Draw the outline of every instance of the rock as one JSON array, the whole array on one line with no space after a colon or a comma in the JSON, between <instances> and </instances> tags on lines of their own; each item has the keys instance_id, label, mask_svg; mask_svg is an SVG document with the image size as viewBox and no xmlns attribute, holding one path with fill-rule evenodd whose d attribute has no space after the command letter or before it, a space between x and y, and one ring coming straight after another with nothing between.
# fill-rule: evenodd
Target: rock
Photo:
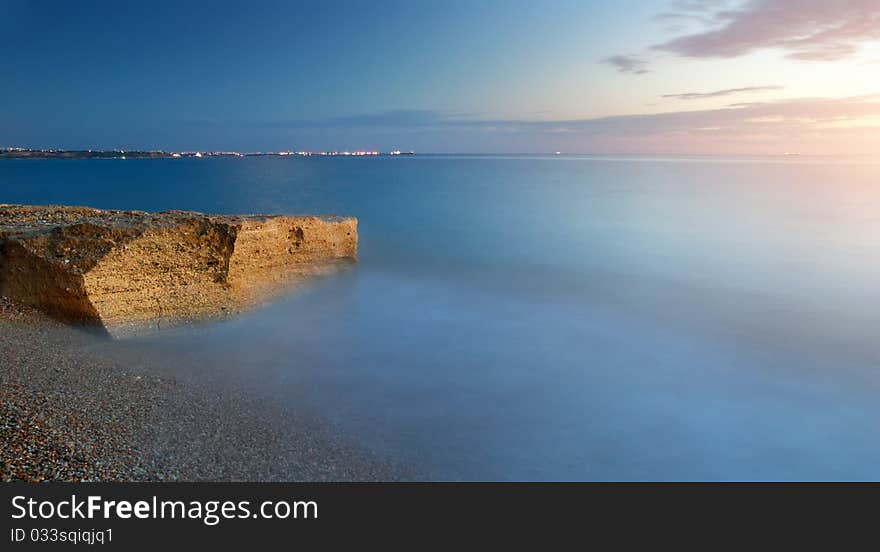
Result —
<instances>
[{"instance_id":1,"label":"rock","mask_svg":"<svg viewBox=\"0 0 880 552\"><path fill-rule=\"evenodd\" d=\"M220 216L178 211L156 213L91 209L80 207L0 205L0 294L65 322L97 326L115 335L147 325L189 320L236 312L306 277L357 259L357 219L348 217L284 216Z\"/></svg>"}]
</instances>

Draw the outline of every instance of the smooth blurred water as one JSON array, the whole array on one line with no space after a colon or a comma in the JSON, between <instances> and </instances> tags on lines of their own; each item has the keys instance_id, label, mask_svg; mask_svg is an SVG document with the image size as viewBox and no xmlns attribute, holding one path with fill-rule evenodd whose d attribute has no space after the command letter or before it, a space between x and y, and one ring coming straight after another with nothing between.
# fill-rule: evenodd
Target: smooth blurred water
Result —
<instances>
[{"instance_id":1,"label":"smooth blurred water","mask_svg":"<svg viewBox=\"0 0 880 552\"><path fill-rule=\"evenodd\" d=\"M363 446L416 465L426 477L445 479L880 479L880 341L880 161L809 158L415 157L368 159L283 158L0 162L0 202L85 204L97 207L152 210L185 209L224 213L252 212L349 214L360 217L360 261L357 266L265 308L233 320L140 339L120 345L177 355L180 378L231 385L288 408L308 408L356 435Z\"/></svg>"}]
</instances>

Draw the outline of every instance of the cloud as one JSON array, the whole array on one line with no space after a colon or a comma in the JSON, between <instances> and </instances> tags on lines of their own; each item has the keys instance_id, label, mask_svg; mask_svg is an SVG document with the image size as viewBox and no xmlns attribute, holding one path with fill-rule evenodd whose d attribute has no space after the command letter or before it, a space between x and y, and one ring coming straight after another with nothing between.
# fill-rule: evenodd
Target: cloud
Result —
<instances>
[{"instance_id":1,"label":"cloud","mask_svg":"<svg viewBox=\"0 0 880 552\"><path fill-rule=\"evenodd\" d=\"M520 132L539 135L532 138L537 144L549 140L557 150L623 153L780 153L793 151L815 154L874 154L880 142L880 95L844 98L808 98L754 103L719 109L671 112L564 121L550 121L538 123L511 122ZM551 130L567 129L567 142L552 141Z\"/></svg>"},{"instance_id":2,"label":"cloud","mask_svg":"<svg viewBox=\"0 0 880 552\"><path fill-rule=\"evenodd\" d=\"M242 122L226 121L220 124L258 127L263 128L331 129L370 128L402 128L427 127L452 124L459 120L476 116L471 113L451 113L434 110L410 109L397 109L373 113L309 119L282 119L271 121L260 121Z\"/></svg>"},{"instance_id":3,"label":"cloud","mask_svg":"<svg viewBox=\"0 0 880 552\"><path fill-rule=\"evenodd\" d=\"M664 32L669 33L680 34L685 31L688 25L695 22L707 25L712 22L708 19L698 14L676 13L667 13L669 12L656 15L653 20L661 24Z\"/></svg>"},{"instance_id":4,"label":"cloud","mask_svg":"<svg viewBox=\"0 0 880 552\"><path fill-rule=\"evenodd\" d=\"M672 94L662 95L661 98L670 98L682 100L691 100L713 98L726 96L743 93L748 93L777 90L783 89L785 87L777 86L751 86L749 87L734 88L702 93L696 92L692 92Z\"/></svg>"},{"instance_id":5,"label":"cloud","mask_svg":"<svg viewBox=\"0 0 880 552\"><path fill-rule=\"evenodd\" d=\"M368 126L404 126L432 124L438 122L438 120L460 116L460 114L445 115L435 110L401 110L390 110L372 114L359 115L330 118L318 123L333 127Z\"/></svg>"},{"instance_id":6,"label":"cloud","mask_svg":"<svg viewBox=\"0 0 880 552\"><path fill-rule=\"evenodd\" d=\"M568 142L565 150L572 151L571 143L580 144L581 150L645 151L650 148L686 152L705 152L712 140L732 144L741 149L787 149L808 137L815 148L829 151L853 144L854 140L843 140L856 136L863 147L873 150L880 141L880 95L848 98L812 98L754 103L718 109L604 117L600 118L542 121L504 120L442 120L441 128L496 133L500 132L527 137L535 143L544 143L551 137L565 136ZM872 140L866 140L866 132L870 133Z\"/></svg>"},{"instance_id":7,"label":"cloud","mask_svg":"<svg viewBox=\"0 0 880 552\"><path fill-rule=\"evenodd\" d=\"M672 7L675 11L661 13L655 16L654 20L665 25L666 32L681 32L686 24L697 22L707 26L715 23L710 14L730 4L727 0L680 0L672 3Z\"/></svg>"},{"instance_id":8,"label":"cloud","mask_svg":"<svg viewBox=\"0 0 880 552\"><path fill-rule=\"evenodd\" d=\"M755 130L755 124L763 125L763 130L784 133L795 131L810 131L823 128L832 123L838 126L857 125L865 118L880 117L880 94L864 96L839 98L811 98L732 104L728 107L706 110L680 111L580 119L545 120L497 119L471 117L461 114L427 110L397 110L364 115L308 120L279 121L267 123L249 123L250 126L268 126L282 128L367 128L371 130L391 129L396 130L416 129L421 130L466 129L490 132L575 133L586 135L642 136L687 132L708 128L717 128L733 134Z\"/></svg>"},{"instance_id":9,"label":"cloud","mask_svg":"<svg viewBox=\"0 0 880 552\"><path fill-rule=\"evenodd\" d=\"M674 9L685 11L697 12L714 10L725 6L729 4L730 0L677 0L672 3Z\"/></svg>"},{"instance_id":10,"label":"cloud","mask_svg":"<svg viewBox=\"0 0 880 552\"><path fill-rule=\"evenodd\" d=\"M351 116L266 122L216 122L214 128L203 130L213 136L238 136L240 127L260 128L263 134L281 143L325 143L337 148L340 134L354 147L360 144L403 144L422 151L480 152L495 151L558 151L604 153L780 153L788 151L825 154L860 153L875 154L880 141L880 94L867 96L836 98L807 98L734 104L724 108L575 119L534 120L486 117L429 110L396 110Z\"/></svg>"},{"instance_id":11,"label":"cloud","mask_svg":"<svg viewBox=\"0 0 880 552\"><path fill-rule=\"evenodd\" d=\"M624 73L641 74L649 72L646 61L636 56L628 55L615 55L604 59L603 62L613 66L619 71Z\"/></svg>"},{"instance_id":12,"label":"cloud","mask_svg":"<svg viewBox=\"0 0 880 552\"><path fill-rule=\"evenodd\" d=\"M678 6L685 16L691 11L699 11L709 28L653 46L653 49L686 57L703 58L729 58L742 56L760 50L774 48L783 49L791 59L815 61L832 61L852 56L862 43L880 40L880 2L872 0L749 0L735 8L728 8L712 2L690 2Z\"/></svg>"}]
</instances>

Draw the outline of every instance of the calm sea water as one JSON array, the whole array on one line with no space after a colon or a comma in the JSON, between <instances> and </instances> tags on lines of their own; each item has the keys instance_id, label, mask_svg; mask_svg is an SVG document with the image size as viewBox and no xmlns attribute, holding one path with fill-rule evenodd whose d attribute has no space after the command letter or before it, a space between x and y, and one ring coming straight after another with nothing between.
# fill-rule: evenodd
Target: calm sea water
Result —
<instances>
[{"instance_id":1,"label":"calm sea water","mask_svg":"<svg viewBox=\"0 0 880 552\"><path fill-rule=\"evenodd\" d=\"M151 210L186 209L223 213L257 212L350 214L360 217L360 261L357 266L262 309L233 320L140 339L123 345L179 355L179 377L242 388L282 407L309 409L356 436L362 446L415 465L427 477L442 479L750 479L879 479L880 471L880 166L878 162L805 158L750 158L447 157L419 156L408 158L354 159L247 158L243 159L0 162L0 202L85 204L97 207Z\"/></svg>"}]
</instances>

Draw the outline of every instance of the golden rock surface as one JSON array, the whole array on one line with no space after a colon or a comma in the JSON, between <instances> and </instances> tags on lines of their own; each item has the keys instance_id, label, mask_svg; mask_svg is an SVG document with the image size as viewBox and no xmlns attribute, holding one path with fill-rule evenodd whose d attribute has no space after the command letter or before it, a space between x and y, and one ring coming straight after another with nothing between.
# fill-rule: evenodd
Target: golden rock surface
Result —
<instances>
[{"instance_id":1,"label":"golden rock surface","mask_svg":"<svg viewBox=\"0 0 880 552\"><path fill-rule=\"evenodd\" d=\"M324 273L357 258L357 218L345 217L240 215L232 216L173 211L157 213L92 209L83 207L0 205L0 294L37 309L66 322L99 326L115 335L146 326L156 326L237 312L296 284L313 275Z\"/></svg>"}]
</instances>

